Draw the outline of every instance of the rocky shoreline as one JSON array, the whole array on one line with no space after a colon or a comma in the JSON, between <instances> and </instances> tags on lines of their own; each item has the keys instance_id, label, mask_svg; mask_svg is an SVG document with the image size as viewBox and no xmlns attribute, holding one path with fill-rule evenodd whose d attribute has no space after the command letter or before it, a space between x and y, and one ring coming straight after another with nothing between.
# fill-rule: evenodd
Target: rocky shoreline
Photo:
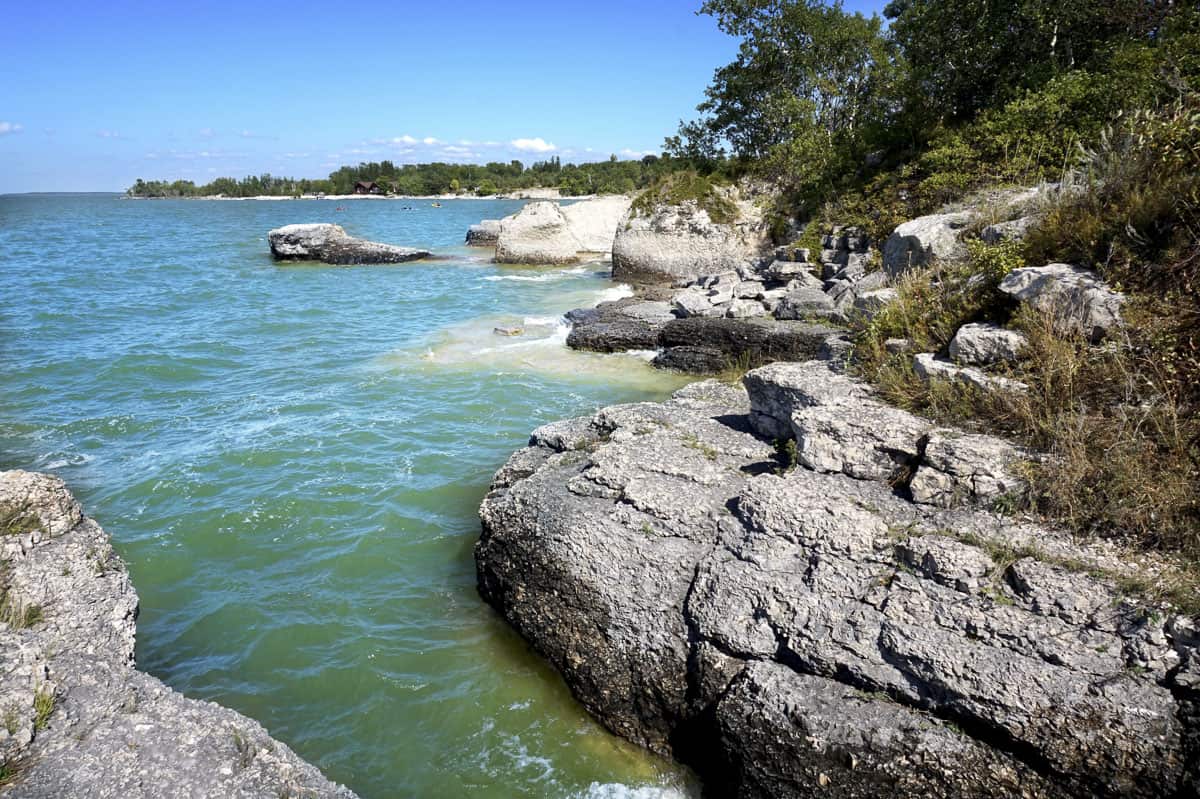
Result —
<instances>
[{"instance_id":1,"label":"rocky shoreline","mask_svg":"<svg viewBox=\"0 0 1200 799\"><path fill-rule=\"evenodd\" d=\"M878 402L867 387L817 361L775 364L747 374L744 389L709 381L690 385L667 402L613 406L587 417L546 425L499 472L481 508L483 531L476 552L480 594L560 671L579 700L615 733L696 766L715 795L746 797L863 796L1009 797L1192 796L1200 782L1200 634L1193 621L1128 598L1117 586L1129 567L1103 547L1084 547L1051 528L998 512L1022 484L1008 466L1025 455L1000 440L945 428Z\"/></svg>"},{"instance_id":2,"label":"rocky shoreline","mask_svg":"<svg viewBox=\"0 0 1200 799\"><path fill-rule=\"evenodd\" d=\"M928 263L963 263L969 227L989 244L1022 237L1049 185L990 198L992 225L975 208L955 209L904 223L878 248L854 228L835 229L822 239L820 252L794 246L765 250L758 221L716 225L694 204L629 214L613 241L614 276L637 282L637 296L567 313L570 347L599 351L656 350L655 366L707 374L767 362L734 387L711 380L687 386L666 402L623 405L539 428L498 473L481 507L482 534L475 551L480 594L560 672L579 701L615 733L696 767L713 795L745 797L1185 797L1200 789L1200 631L1195 620L1123 587L1165 565L1127 563L1113 547L1082 543L1032 517L1011 515L1026 492L1021 463L1043 457L993 437L948 428L880 402L871 388L844 373L852 348L846 322L869 320L898 298L893 281ZM995 290L1046 315L1059 331L1099 342L1120 326L1124 298L1084 268L1054 264L1010 271ZM926 380L962 381L980 390L1022 393L1027 387L994 371L1015 360L1026 343L1021 333L992 324L964 324L944 352L912 352L913 373ZM911 353L911 341L888 340L888 352Z\"/></svg>"},{"instance_id":3,"label":"rocky shoreline","mask_svg":"<svg viewBox=\"0 0 1200 799\"><path fill-rule=\"evenodd\" d=\"M187 698L133 665L138 599L125 565L113 551L107 534L84 513L61 479L41 474L10 470L0 473L0 618L0 710L5 716L0 729L1 791L18 799L60 799L64 797L289 797L353 799L352 791L332 783L252 719L214 703Z\"/></svg>"}]
</instances>

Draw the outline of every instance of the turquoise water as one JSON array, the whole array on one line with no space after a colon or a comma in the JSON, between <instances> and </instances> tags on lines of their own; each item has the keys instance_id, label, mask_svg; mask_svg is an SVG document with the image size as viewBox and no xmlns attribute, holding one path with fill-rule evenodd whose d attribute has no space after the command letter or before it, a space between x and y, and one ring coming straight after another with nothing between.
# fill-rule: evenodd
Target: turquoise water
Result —
<instances>
[{"instance_id":1,"label":"turquoise water","mask_svg":"<svg viewBox=\"0 0 1200 799\"><path fill-rule=\"evenodd\" d=\"M520 202L346 202L342 213L330 202L129 201L110 196L0 196L0 467L45 470L61 475L115 540L141 595L138 664L189 695L219 701L262 721L274 735L363 796L597 797L678 795L692 790L684 774L605 733L573 702L559 680L476 596L471 550L478 534L477 507L492 473L537 425L613 402L662 397L678 384L634 356L595 356L567 351L559 313L618 293L601 266L532 269L497 267L459 244L468 224L513 212ZM448 260L386 267L277 266L267 254L265 231L284 223L335 220L353 234L449 254ZM524 324L526 335L511 340L492 334L494 325Z\"/></svg>"}]
</instances>

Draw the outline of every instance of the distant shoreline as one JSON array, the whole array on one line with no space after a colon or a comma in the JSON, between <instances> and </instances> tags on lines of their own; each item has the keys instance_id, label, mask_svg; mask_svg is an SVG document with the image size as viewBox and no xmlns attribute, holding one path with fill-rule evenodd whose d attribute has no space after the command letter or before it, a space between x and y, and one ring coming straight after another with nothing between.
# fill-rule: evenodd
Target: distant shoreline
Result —
<instances>
[{"instance_id":1,"label":"distant shoreline","mask_svg":"<svg viewBox=\"0 0 1200 799\"><path fill-rule=\"evenodd\" d=\"M288 196L262 195L243 197L233 197L221 195L182 197L144 197L124 195L122 199L139 200L170 200L175 199L217 201L293 201L316 200L336 201L357 200L391 201L400 200L428 200L433 201L456 200L585 200L605 196L596 194L564 196L556 189L530 189L512 193L486 196L445 194L435 195L381 195L359 194L336 195L328 194L321 196L316 195Z\"/></svg>"}]
</instances>

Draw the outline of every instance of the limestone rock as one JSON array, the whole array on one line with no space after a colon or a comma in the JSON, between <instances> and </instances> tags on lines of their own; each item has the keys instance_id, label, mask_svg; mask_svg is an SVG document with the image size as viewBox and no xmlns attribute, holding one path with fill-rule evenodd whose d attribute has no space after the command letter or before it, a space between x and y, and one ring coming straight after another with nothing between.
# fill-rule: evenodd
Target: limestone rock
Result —
<instances>
[{"instance_id":1,"label":"limestone rock","mask_svg":"<svg viewBox=\"0 0 1200 799\"><path fill-rule=\"evenodd\" d=\"M672 304L678 315L682 318L709 316L715 315L712 299L706 290L696 286L691 286L673 297Z\"/></svg>"},{"instance_id":2,"label":"limestone rock","mask_svg":"<svg viewBox=\"0 0 1200 799\"><path fill-rule=\"evenodd\" d=\"M921 420L891 417L869 389L823 363L774 363L746 375L748 394L710 381L690 386L666 402L609 407L539 441L507 464L481 506L482 534L475 553L481 594L561 673L570 689L599 720L625 738L686 759L701 772L712 795L752 799L771 797L1149 797L1187 795L1199 769L1191 748L1200 724L1191 711L1195 625L1180 615L1150 616L1132 606L1091 568L1102 556L1051 528L1013 521L973 505L947 509L908 502L878 458L893 453L979 485L982 444L943 431L912 448ZM823 462L864 465L817 472L800 465L783 473L772 439L797 416L846 429L826 439ZM1058 553L1059 560L993 561L988 551L1017 545Z\"/></svg>"},{"instance_id":3,"label":"limestone rock","mask_svg":"<svg viewBox=\"0 0 1200 799\"><path fill-rule=\"evenodd\" d=\"M611 254L616 233L619 226L628 214L631 204L631 198L621 195L609 195L586 200L561 204L561 210L570 231L576 240L579 252L593 254Z\"/></svg>"},{"instance_id":4,"label":"limestone rock","mask_svg":"<svg viewBox=\"0 0 1200 799\"><path fill-rule=\"evenodd\" d=\"M958 330L949 345L950 359L959 364L977 366L983 366L1003 362L1011 362L1016 360L1027 341L1023 334L991 323L971 323L965 325Z\"/></svg>"},{"instance_id":5,"label":"limestone rock","mask_svg":"<svg viewBox=\"0 0 1200 799\"><path fill-rule=\"evenodd\" d=\"M1042 267L1028 267L1014 270L1001 281L999 290L1050 315L1059 330L1069 333L1080 333L1093 343L1098 342L1122 323L1121 309L1125 301L1124 295L1109 288L1094 271L1065 264L1052 264Z\"/></svg>"},{"instance_id":6,"label":"limestone rock","mask_svg":"<svg viewBox=\"0 0 1200 799\"><path fill-rule=\"evenodd\" d=\"M618 228L613 246L613 279L637 283L673 282L680 279L693 280L702 275L736 269L746 261L757 261L770 247L768 231L757 208L750 202L738 202L742 218L730 224L715 223L693 200L680 205L655 207L649 214L631 214Z\"/></svg>"},{"instance_id":7,"label":"limestone rock","mask_svg":"<svg viewBox=\"0 0 1200 799\"><path fill-rule=\"evenodd\" d=\"M987 391L1009 391L1022 394L1029 388L1018 380L989 375L975 368L958 366L951 362L939 359L932 353L921 353L914 356L913 367L917 375L924 380L932 380L961 381L977 389Z\"/></svg>"},{"instance_id":8,"label":"limestone rock","mask_svg":"<svg viewBox=\"0 0 1200 799\"><path fill-rule=\"evenodd\" d=\"M579 260L580 243L570 230L567 220L562 210L556 203L549 201L538 201L527 204L519 213L501 220L496 247L496 261L500 263L549 264L573 263Z\"/></svg>"},{"instance_id":9,"label":"limestone rock","mask_svg":"<svg viewBox=\"0 0 1200 799\"><path fill-rule=\"evenodd\" d=\"M934 259L953 260L966 256L966 249L960 238L961 233L973 217L968 211L925 216L900 224L886 241L883 248L883 267L885 272L894 277L902 274L916 267L927 265Z\"/></svg>"},{"instance_id":10,"label":"limestone rock","mask_svg":"<svg viewBox=\"0 0 1200 799\"><path fill-rule=\"evenodd\" d=\"M83 512L59 478L11 470L0 474L0 513L19 520L20 532L0 536L0 557L7 566L3 579L8 601L35 604L42 609L42 620L20 630L0 622L0 705L8 713L0 746L0 762L18 765L13 783L5 785L6 795L23 799L56 799L60 797L222 797L295 796L353 798L351 791L330 782L253 720L211 702L189 699L133 666L138 599L124 564L114 552L106 533ZM33 699L37 691L54 697L49 723L35 723Z\"/></svg>"},{"instance_id":11,"label":"limestone rock","mask_svg":"<svg viewBox=\"0 0 1200 799\"><path fill-rule=\"evenodd\" d=\"M766 314L766 309L760 301L752 299L736 299L732 301L730 306L726 313L726 317L739 319L763 316Z\"/></svg>"},{"instance_id":12,"label":"limestone rock","mask_svg":"<svg viewBox=\"0 0 1200 799\"><path fill-rule=\"evenodd\" d=\"M868 319L879 313L885 307L899 298L898 290L891 288L881 288L857 294L854 303L854 310Z\"/></svg>"},{"instance_id":13,"label":"limestone rock","mask_svg":"<svg viewBox=\"0 0 1200 799\"><path fill-rule=\"evenodd\" d=\"M1029 456L1010 444L992 436L963 433L947 429L937 429L929 432L923 447L921 466L917 468L909 487L914 502L948 508L966 502L981 503L1024 494L1027 488L1026 482L1014 473L1014 467Z\"/></svg>"},{"instance_id":14,"label":"limestone rock","mask_svg":"<svg viewBox=\"0 0 1200 799\"><path fill-rule=\"evenodd\" d=\"M617 352L631 350L652 350L658 347L661 330L667 321L675 318L666 302L648 302L629 298L622 300L601 304L590 313L582 314L573 312L567 316L573 323L567 338L567 346L576 349L603 352Z\"/></svg>"},{"instance_id":15,"label":"limestone rock","mask_svg":"<svg viewBox=\"0 0 1200 799\"><path fill-rule=\"evenodd\" d=\"M1002 242L1023 240L1026 236L1029 229L1035 222L1036 218L1032 216L1026 216L1014 220L992 224L987 226L981 231L980 238L986 243L995 245Z\"/></svg>"},{"instance_id":16,"label":"limestone rock","mask_svg":"<svg viewBox=\"0 0 1200 799\"><path fill-rule=\"evenodd\" d=\"M273 257L278 260L317 261L337 265L399 263L430 257L430 251L383 244L350 237L340 225L318 223L314 224L294 224L271 230L268 234L268 241Z\"/></svg>"},{"instance_id":17,"label":"limestone rock","mask_svg":"<svg viewBox=\"0 0 1200 799\"><path fill-rule=\"evenodd\" d=\"M773 311L775 318L782 320L824 319L837 323L845 323L846 316L838 310L833 299L821 289L804 287L789 291L776 305Z\"/></svg>"}]
</instances>

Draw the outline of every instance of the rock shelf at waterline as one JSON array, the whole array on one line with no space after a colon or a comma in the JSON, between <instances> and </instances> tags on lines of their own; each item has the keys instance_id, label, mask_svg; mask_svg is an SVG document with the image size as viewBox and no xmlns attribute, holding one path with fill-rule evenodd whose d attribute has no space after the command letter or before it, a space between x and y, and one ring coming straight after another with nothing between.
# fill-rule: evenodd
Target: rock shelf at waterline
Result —
<instances>
[{"instance_id":1,"label":"rock shelf at waterline","mask_svg":"<svg viewBox=\"0 0 1200 799\"><path fill-rule=\"evenodd\" d=\"M349 236L341 226L328 223L294 224L271 230L268 234L268 241L273 257L278 260L318 261L335 265L380 264L406 262L428 258L433 254L426 250L397 246L364 240Z\"/></svg>"}]
</instances>

